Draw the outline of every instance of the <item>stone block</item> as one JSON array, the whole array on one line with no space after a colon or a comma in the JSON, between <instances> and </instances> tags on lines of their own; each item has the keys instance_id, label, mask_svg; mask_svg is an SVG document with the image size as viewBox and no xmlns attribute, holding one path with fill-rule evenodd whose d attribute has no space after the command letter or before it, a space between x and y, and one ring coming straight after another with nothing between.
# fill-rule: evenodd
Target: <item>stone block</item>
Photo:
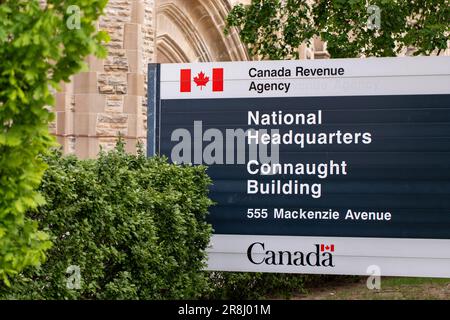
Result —
<instances>
[{"instance_id":1,"label":"stone block","mask_svg":"<svg viewBox=\"0 0 450 320\"><path fill-rule=\"evenodd\" d=\"M97 73L95 72L85 72L75 75L74 80L74 92L75 94L86 93L98 93L97 80Z\"/></svg>"}]
</instances>

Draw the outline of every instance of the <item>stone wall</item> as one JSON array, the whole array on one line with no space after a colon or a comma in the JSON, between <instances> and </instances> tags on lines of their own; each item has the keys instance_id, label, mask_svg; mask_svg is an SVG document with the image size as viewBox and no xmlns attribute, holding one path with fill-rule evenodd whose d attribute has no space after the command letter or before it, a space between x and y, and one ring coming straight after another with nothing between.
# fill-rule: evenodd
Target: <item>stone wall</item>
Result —
<instances>
[{"instance_id":1,"label":"stone wall","mask_svg":"<svg viewBox=\"0 0 450 320\"><path fill-rule=\"evenodd\" d=\"M133 152L138 140L145 139L146 134L145 123L146 67L148 63L154 61L155 49L155 5L154 0L110 0L104 15L98 23L99 29L107 31L112 39L107 46L109 53L107 59L102 60L92 57L87 59L89 71L80 73L74 76L71 83L63 85L63 90L56 94L56 124L53 130L66 153L75 153L82 158L95 157L100 148L108 149L113 147L119 133L126 139L128 151Z\"/></svg>"}]
</instances>

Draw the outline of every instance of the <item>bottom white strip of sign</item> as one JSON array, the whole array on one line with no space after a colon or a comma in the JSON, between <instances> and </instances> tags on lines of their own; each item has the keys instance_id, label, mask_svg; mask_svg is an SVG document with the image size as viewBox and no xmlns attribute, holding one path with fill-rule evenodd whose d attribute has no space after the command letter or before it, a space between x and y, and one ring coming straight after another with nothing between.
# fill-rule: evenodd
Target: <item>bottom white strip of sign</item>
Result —
<instances>
[{"instance_id":1,"label":"bottom white strip of sign","mask_svg":"<svg viewBox=\"0 0 450 320\"><path fill-rule=\"evenodd\" d=\"M412 276L435 277L450 277L450 240L444 239L363 238L330 237L279 236L254 235L213 235L208 250L208 263L207 270L216 271L261 272L321 274L372 275L375 269L381 276Z\"/></svg>"}]
</instances>

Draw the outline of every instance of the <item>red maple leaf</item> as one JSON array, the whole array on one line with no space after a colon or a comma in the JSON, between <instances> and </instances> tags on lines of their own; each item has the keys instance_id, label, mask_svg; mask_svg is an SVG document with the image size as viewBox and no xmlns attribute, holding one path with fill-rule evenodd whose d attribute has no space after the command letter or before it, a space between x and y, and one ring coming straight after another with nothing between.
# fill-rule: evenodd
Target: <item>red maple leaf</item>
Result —
<instances>
[{"instance_id":1,"label":"red maple leaf","mask_svg":"<svg viewBox=\"0 0 450 320\"><path fill-rule=\"evenodd\" d=\"M199 86L202 91L202 86L206 86L206 85L209 81L209 77L205 76L206 75L202 72L201 72L195 77L194 78L194 82L195 82L197 86Z\"/></svg>"}]
</instances>

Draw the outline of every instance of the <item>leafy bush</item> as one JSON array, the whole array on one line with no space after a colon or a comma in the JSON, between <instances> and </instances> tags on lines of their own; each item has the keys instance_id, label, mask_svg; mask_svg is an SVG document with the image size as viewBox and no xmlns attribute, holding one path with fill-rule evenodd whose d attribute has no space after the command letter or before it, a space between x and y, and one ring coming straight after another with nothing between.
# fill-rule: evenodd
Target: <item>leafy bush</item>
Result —
<instances>
[{"instance_id":1,"label":"leafy bush","mask_svg":"<svg viewBox=\"0 0 450 320\"><path fill-rule=\"evenodd\" d=\"M137 156L126 154L120 142L115 150L108 153L102 152L97 160L79 160L72 156L63 157L58 151L45 159L49 167L44 176L40 189L47 203L31 214L52 237L54 245L48 252L48 261L38 268L29 269L13 279L12 288L3 287L0 291L0 297L22 299L160 299L195 298L204 293L208 286L208 275L200 270L204 267L205 249L210 239L211 227L205 221L207 210L211 203L207 196L210 180L205 173L205 167L178 166L169 164L162 158L147 159L141 151ZM69 266L79 267L81 279L80 289L70 289L74 274L65 274Z\"/></svg>"},{"instance_id":2,"label":"leafy bush","mask_svg":"<svg viewBox=\"0 0 450 320\"><path fill-rule=\"evenodd\" d=\"M210 274L211 288L211 292L208 298L217 299L254 299L267 298L271 296L281 296L287 298L293 293L305 293L305 283L315 276L310 275L275 273L219 272L213 272Z\"/></svg>"},{"instance_id":3,"label":"leafy bush","mask_svg":"<svg viewBox=\"0 0 450 320\"><path fill-rule=\"evenodd\" d=\"M36 192L45 169L45 165L38 155L46 152L50 146L54 144L54 138L49 134L48 125L53 120L53 113L46 107L54 104L52 89L58 89L60 81L69 81L69 77L81 70L84 65L84 58L91 53L104 58L105 50L101 44L108 38L105 33L96 31L95 22L101 14L108 0L47 0L45 5L38 0L0 0L0 191L0 278L8 285L8 277L16 274L28 266L40 263L44 258L44 253L50 246L47 234L37 230L37 224L25 216L27 211L43 203L42 197ZM78 29L68 29L67 22L71 16L69 8L75 4L82 14Z\"/></svg>"},{"instance_id":4,"label":"leafy bush","mask_svg":"<svg viewBox=\"0 0 450 320\"><path fill-rule=\"evenodd\" d=\"M447 0L410 1L378 0L338 0L334 1L326 0L305 1L295 0L252 0L248 5L240 4L235 5L227 17L226 34L230 33L232 27L237 27L241 40L247 47L251 55L257 58L274 60L300 58L299 46L303 43L311 45L313 37L319 37L327 43L327 50L333 58L339 58L379 56L386 57L399 55L412 48L415 55L430 55L434 52L438 54L448 48L450 9Z\"/></svg>"}]
</instances>

